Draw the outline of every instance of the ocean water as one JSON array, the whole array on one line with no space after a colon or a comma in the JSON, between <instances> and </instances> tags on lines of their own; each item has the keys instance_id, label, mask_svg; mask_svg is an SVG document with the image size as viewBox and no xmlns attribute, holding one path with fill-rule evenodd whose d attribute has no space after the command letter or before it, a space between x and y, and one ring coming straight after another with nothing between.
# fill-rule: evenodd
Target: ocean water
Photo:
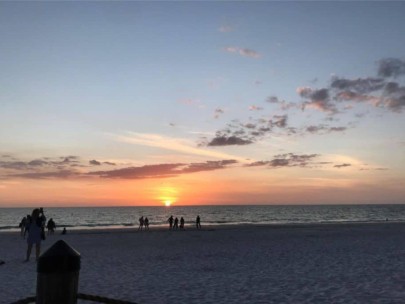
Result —
<instances>
[{"instance_id":1,"label":"ocean water","mask_svg":"<svg viewBox=\"0 0 405 304\"><path fill-rule=\"evenodd\" d=\"M288 206L260 205L250 206L182 206L160 207L98 207L44 208L47 219L53 218L58 228L66 227L70 229L91 229L110 228L137 227L139 217L143 215L149 218L150 226L160 227L168 225L167 220L170 215L180 218L184 217L187 225L194 225L196 216L200 215L202 225L266 224L287 224L320 223L375 222L387 221L405 222L405 205L304 205ZM24 216L31 213L32 208L0 208L0 232L18 230L18 225Z\"/></svg>"}]
</instances>

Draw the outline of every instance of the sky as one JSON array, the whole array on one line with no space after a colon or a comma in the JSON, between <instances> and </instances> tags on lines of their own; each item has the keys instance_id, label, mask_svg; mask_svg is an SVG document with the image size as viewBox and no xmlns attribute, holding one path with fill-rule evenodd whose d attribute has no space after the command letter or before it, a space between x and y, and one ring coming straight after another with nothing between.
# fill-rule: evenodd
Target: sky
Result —
<instances>
[{"instance_id":1,"label":"sky","mask_svg":"<svg viewBox=\"0 0 405 304\"><path fill-rule=\"evenodd\" d=\"M405 17L405 2L305 2L214 2L126 2L116 1L44 2L0 2L0 207L40 206L100 206L248 204L366 204L405 203Z\"/></svg>"}]
</instances>

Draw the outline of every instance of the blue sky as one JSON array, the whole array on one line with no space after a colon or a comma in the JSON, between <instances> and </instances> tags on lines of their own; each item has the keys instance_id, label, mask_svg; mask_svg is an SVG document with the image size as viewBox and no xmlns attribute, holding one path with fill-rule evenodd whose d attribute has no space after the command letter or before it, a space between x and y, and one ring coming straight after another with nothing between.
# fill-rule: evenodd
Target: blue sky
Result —
<instances>
[{"instance_id":1,"label":"blue sky","mask_svg":"<svg viewBox=\"0 0 405 304\"><path fill-rule=\"evenodd\" d=\"M326 197L333 197L332 202L404 202L404 134L405 20L405 2L298 2L0 2L0 84L0 205L27 202L30 198L19 194L17 185L30 184L29 189L56 187L64 194L67 181L79 189L88 183L121 187L120 179L131 180L135 185L143 180L152 188L164 180L173 187L194 179L193 189L207 187L201 180L207 175L217 183L236 185L249 184L244 194L257 203L300 203L300 196L288 198L286 180L302 192L315 188L323 194L306 203L324 203ZM207 203L242 203L231 191L211 196L205 192ZM55 195L49 200L67 204L72 200L85 203L91 195L72 197ZM276 199L266 186L282 183ZM381 191L375 200L366 189L377 186ZM179 163L184 167L164 171L162 165ZM153 173L137 174L152 165ZM70 157L70 165L55 160ZM119 203L131 204L131 194ZM344 201L336 192L349 193ZM258 190L264 179L269 183ZM145 199L144 204L153 204L151 199ZM228 163L217 163L225 160L235 160Z\"/></svg>"}]
</instances>

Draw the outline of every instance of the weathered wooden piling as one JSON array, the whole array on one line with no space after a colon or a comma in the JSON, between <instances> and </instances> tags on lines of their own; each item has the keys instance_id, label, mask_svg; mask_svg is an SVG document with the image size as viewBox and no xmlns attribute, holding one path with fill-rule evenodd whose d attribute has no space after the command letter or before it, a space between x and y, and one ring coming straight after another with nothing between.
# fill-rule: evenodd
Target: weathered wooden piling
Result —
<instances>
[{"instance_id":1,"label":"weathered wooden piling","mask_svg":"<svg viewBox=\"0 0 405 304\"><path fill-rule=\"evenodd\" d=\"M66 243L62 240L59 240L44 253L40 257L37 266L37 291L36 304L77 304L77 299L80 266L80 254Z\"/></svg>"}]
</instances>

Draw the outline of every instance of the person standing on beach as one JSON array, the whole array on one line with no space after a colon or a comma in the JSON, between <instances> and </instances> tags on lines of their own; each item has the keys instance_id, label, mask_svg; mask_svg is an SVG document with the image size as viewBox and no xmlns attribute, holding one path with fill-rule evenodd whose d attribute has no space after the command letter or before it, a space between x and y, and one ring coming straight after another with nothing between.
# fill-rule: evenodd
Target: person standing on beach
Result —
<instances>
[{"instance_id":1,"label":"person standing on beach","mask_svg":"<svg viewBox=\"0 0 405 304\"><path fill-rule=\"evenodd\" d=\"M149 230L149 221L147 217L146 216L144 220L145 230Z\"/></svg>"},{"instance_id":2,"label":"person standing on beach","mask_svg":"<svg viewBox=\"0 0 405 304\"><path fill-rule=\"evenodd\" d=\"M176 230L178 229L178 225L179 221L177 217L176 217L174 221L174 224L173 229L177 229Z\"/></svg>"},{"instance_id":3,"label":"person standing on beach","mask_svg":"<svg viewBox=\"0 0 405 304\"><path fill-rule=\"evenodd\" d=\"M33 244L37 245L36 246L36 260L38 260L40 254L41 244L41 240L42 220L40 216L40 209L37 209L37 208L32 211L31 220L29 225L27 243L27 251L26 260L24 261L28 262L31 254Z\"/></svg>"},{"instance_id":4,"label":"person standing on beach","mask_svg":"<svg viewBox=\"0 0 405 304\"><path fill-rule=\"evenodd\" d=\"M40 217L39 215L41 226L41 236L42 240L45 240L45 230L46 220L46 216L44 215L44 211L42 207L38 210L40 210Z\"/></svg>"},{"instance_id":5,"label":"person standing on beach","mask_svg":"<svg viewBox=\"0 0 405 304\"><path fill-rule=\"evenodd\" d=\"M171 215L168 220L169 224L169 229L172 230L173 226L173 220L174 222L173 215Z\"/></svg>"},{"instance_id":6,"label":"person standing on beach","mask_svg":"<svg viewBox=\"0 0 405 304\"><path fill-rule=\"evenodd\" d=\"M24 234L27 222L27 218L25 217L24 216L19 225L19 226L21 230L21 233L20 234L23 239L25 237Z\"/></svg>"},{"instance_id":7,"label":"person standing on beach","mask_svg":"<svg viewBox=\"0 0 405 304\"><path fill-rule=\"evenodd\" d=\"M180 229L184 229L184 227L185 221L183 217L181 217L180 222Z\"/></svg>"},{"instance_id":8,"label":"person standing on beach","mask_svg":"<svg viewBox=\"0 0 405 304\"><path fill-rule=\"evenodd\" d=\"M46 227L48 231L48 235L50 234L54 234L54 233L56 226L56 225L52 218L49 220L48 221L48 222L46 226Z\"/></svg>"},{"instance_id":9,"label":"person standing on beach","mask_svg":"<svg viewBox=\"0 0 405 304\"><path fill-rule=\"evenodd\" d=\"M200 217L201 216L197 215L196 220L196 227L197 229L201 229L201 222Z\"/></svg>"},{"instance_id":10,"label":"person standing on beach","mask_svg":"<svg viewBox=\"0 0 405 304\"><path fill-rule=\"evenodd\" d=\"M30 223L31 223L31 215L27 215L26 220L24 232L24 235L23 236L25 240L25 237L28 232Z\"/></svg>"},{"instance_id":11,"label":"person standing on beach","mask_svg":"<svg viewBox=\"0 0 405 304\"><path fill-rule=\"evenodd\" d=\"M142 215L139 219L139 225L138 230L141 230L142 231L144 224L144 218Z\"/></svg>"}]
</instances>

